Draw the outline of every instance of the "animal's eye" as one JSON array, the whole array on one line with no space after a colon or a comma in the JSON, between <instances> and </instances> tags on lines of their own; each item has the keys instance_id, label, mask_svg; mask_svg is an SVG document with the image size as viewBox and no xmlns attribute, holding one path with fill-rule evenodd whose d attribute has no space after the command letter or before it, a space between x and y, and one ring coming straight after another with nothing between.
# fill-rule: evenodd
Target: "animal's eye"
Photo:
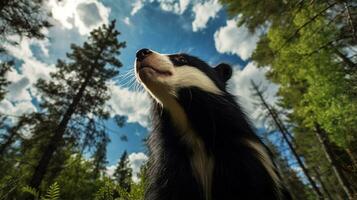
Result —
<instances>
[{"instance_id":1,"label":"animal's eye","mask_svg":"<svg viewBox=\"0 0 357 200\"><path fill-rule=\"evenodd\" d=\"M187 62L186 58L182 56L178 56L180 57L177 57L177 61L183 64L186 64Z\"/></svg>"}]
</instances>

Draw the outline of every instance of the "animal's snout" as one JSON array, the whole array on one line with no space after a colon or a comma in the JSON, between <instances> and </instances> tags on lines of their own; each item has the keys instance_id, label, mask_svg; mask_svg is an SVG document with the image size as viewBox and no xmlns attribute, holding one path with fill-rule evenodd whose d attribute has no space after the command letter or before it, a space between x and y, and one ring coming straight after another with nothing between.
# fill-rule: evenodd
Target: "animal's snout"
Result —
<instances>
[{"instance_id":1,"label":"animal's snout","mask_svg":"<svg viewBox=\"0 0 357 200\"><path fill-rule=\"evenodd\" d=\"M146 48L143 48L136 52L136 57L138 61L142 61L143 60L152 53L152 51Z\"/></svg>"}]
</instances>

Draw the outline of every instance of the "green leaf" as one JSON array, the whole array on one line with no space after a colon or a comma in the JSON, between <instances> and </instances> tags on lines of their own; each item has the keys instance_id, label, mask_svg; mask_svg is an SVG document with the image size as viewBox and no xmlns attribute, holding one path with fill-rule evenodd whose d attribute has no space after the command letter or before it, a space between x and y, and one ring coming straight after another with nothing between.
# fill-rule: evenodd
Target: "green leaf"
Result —
<instances>
[{"instance_id":1,"label":"green leaf","mask_svg":"<svg viewBox=\"0 0 357 200\"><path fill-rule=\"evenodd\" d=\"M57 182L54 182L49 188L47 191L46 195L43 197L41 197L41 200L58 200L60 195L60 188Z\"/></svg>"},{"instance_id":2,"label":"green leaf","mask_svg":"<svg viewBox=\"0 0 357 200\"><path fill-rule=\"evenodd\" d=\"M35 189L27 185L21 188L22 192L31 194L35 199L36 200L40 199L39 198L39 192Z\"/></svg>"}]
</instances>

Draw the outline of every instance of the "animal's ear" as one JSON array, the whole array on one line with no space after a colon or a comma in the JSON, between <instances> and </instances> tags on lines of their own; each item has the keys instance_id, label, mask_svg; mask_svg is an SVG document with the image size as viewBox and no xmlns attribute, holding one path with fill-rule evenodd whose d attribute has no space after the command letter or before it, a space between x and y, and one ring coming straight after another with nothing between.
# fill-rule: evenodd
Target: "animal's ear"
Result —
<instances>
[{"instance_id":1,"label":"animal's ear","mask_svg":"<svg viewBox=\"0 0 357 200\"><path fill-rule=\"evenodd\" d=\"M229 80L231 78L233 71L232 72L232 67L229 65L225 63L222 63L218 65L214 68L217 73L221 79L225 82Z\"/></svg>"}]
</instances>

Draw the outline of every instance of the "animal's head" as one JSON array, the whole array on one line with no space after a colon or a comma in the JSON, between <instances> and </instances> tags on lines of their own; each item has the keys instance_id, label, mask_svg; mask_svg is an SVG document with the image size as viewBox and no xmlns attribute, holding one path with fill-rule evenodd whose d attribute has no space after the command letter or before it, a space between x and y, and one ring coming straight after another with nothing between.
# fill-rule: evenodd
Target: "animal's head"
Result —
<instances>
[{"instance_id":1,"label":"animal's head","mask_svg":"<svg viewBox=\"0 0 357 200\"><path fill-rule=\"evenodd\" d=\"M185 54L163 54L147 49L141 49L136 54L136 60L135 73L138 80L153 97L162 104L168 98L175 97L180 90L187 88L195 88L216 95L221 95L225 93L225 88L227 80L232 76L232 68L227 64L220 64L214 68L196 57Z\"/></svg>"}]
</instances>

